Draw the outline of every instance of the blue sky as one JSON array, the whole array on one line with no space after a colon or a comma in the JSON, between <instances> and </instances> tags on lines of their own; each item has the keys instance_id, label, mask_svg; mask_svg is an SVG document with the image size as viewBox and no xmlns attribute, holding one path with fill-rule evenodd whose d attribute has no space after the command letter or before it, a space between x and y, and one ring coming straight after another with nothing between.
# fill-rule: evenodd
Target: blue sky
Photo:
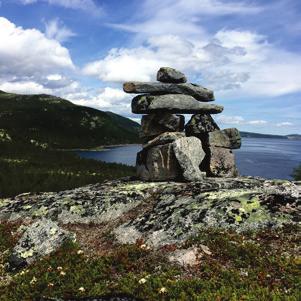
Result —
<instances>
[{"instance_id":1,"label":"blue sky","mask_svg":"<svg viewBox=\"0 0 301 301\"><path fill-rule=\"evenodd\" d=\"M295 0L131 0L124 1L110 0L0 0L0 89L8 92L31 93L48 93L64 97L78 104L115 112L131 118L140 118L130 112L131 95L125 94L122 90L122 82L129 80L148 81L155 80L156 71L162 66L174 67L186 73L190 81L215 90L216 102L225 106L223 114L215 116L221 127L237 127L241 130L280 134L301 133L301 1Z\"/></svg>"}]
</instances>

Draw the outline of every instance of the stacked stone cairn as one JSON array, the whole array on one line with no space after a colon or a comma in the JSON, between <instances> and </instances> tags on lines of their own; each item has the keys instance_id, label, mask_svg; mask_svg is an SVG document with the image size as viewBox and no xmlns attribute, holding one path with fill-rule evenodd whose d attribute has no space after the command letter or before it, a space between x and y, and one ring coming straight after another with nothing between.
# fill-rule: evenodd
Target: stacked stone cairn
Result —
<instances>
[{"instance_id":1,"label":"stacked stone cairn","mask_svg":"<svg viewBox=\"0 0 301 301\"><path fill-rule=\"evenodd\" d=\"M140 94L132 99L132 112L138 114L147 114L142 116L140 135L144 143L143 148L137 155L137 174L140 179L147 181L166 181L170 180L189 181L200 181L205 177L236 177L238 174L232 149L240 148L241 142L239 131L234 128L221 130L210 115L223 112L223 106L208 103L214 100L214 92L199 85L188 83L184 74L172 68L162 66L157 74L157 82L126 82L123 86L124 92ZM194 114L185 126L185 117L181 114Z\"/></svg>"}]
</instances>

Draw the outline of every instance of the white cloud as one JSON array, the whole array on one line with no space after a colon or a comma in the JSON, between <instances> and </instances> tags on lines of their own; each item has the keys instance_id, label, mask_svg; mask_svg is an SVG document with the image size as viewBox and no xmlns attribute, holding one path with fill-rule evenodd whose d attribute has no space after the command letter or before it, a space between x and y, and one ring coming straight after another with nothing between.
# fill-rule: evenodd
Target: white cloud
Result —
<instances>
[{"instance_id":1,"label":"white cloud","mask_svg":"<svg viewBox=\"0 0 301 301\"><path fill-rule=\"evenodd\" d=\"M155 79L155 74L159 67L164 66L174 67L189 74L191 79L214 89L218 97L236 98L263 97L273 97L301 91L301 75L299 71L301 67L301 55L281 48L268 42L267 37L253 31L237 29L221 29L213 33L208 33L202 24L206 22L206 18L227 15L257 14L263 11L263 7L256 6L244 1L200 0L169 0L165 1L153 0L146 0L138 10L140 15L134 15L132 23L112 25L117 28L135 33L132 46L127 48L111 49L105 57L87 64L83 70L85 74L98 77L101 81L114 82L120 82L130 80L136 80L147 81Z\"/></svg>"},{"instance_id":2,"label":"white cloud","mask_svg":"<svg viewBox=\"0 0 301 301\"><path fill-rule=\"evenodd\" d=\"M224 124L243 124L241 123L245 122L244 118L240 116L231 116L221 115L217 115L215 119L220 122Z\"/></svg>"},{"instance_id":3,"label":"white cloud","mask_svg":"<svg viewBox=\"0 0 301 301\"><path fill-rule=\"evenodd\" d=\"M201 19L206 16L220 16L238 14L254 14L259 12L263 9L261 7L249 4L243 1L205 0L147 0L136 10L139 11L138 21L136 22L124 24L111 24L111 26L132 32L147 36L154 35L165 35L170 33L182 36L192 35L199 38L205 37L205 32L202 27L198 24ZM141 17L145 20L140 21Z\"/></svg>"},{"instance_id":4,"label":"white cloud","mask_svg":"<svg viewBox=\"0 0 301 301\"><path fill-rule=\"evenodd\" d=\"M50 39L54 39L60 42L64 42L68 40L72 37L76 36L76 35L73 31L66 27L63 23L58 20L60 19L54 19L47 22L45 24L45 33L46 37Z\"/></svg>"},{"instance_id":5,"label":"white cloud","mask_svg":"<svg viewBox=\"0 0 301 301\"><path fill-rule=\"evenodd\" d=\"M73 69L74 67L68 50L62 46L56 41L48 39L43 33L35 29L24 29L21 27L17 27L7 19L0 17L0 38L1 42L0 47L0 76L7 76L11 75L16 76L32 76L39 75L51 72L51 70L58 70Z\"/></svg>"},{"instance_id":6,"label":"white cloud","mask_svg":"<svg viewBox=\"0 0 301 301\"><path fill-rule=\"evenodd\" d=\"M20 82L8 82L0 83L0 90L1 90L12 93L25 94L39 94L43 93L48 94L52 91L51 90L46 88L42 85L32 81L22 81Z\"/></svg>"},{"instance_id":7,"label":"white cloud","mask_svg":"<svg viewBox=\"0 0 301 301\"><path fill-rule=\"evenodd\" d=\"M215 117L215 119L223 124L228 125L245 125L262 126L267 124L269 123L265 120L246 120L241 116L231 116L223 115L219 115Z\"/></svg>"},{"instance_id":8,"label":"white cloud","mask_svg":"<svg viewBox=\"0 0 301 301\"><path fill-rule=\"evenodd\" d=\"M129 114L131 110L130 108L131 102L131 96L127 94L120 89L108 87L105 87L98 92L92 91L89 93L82 91L79 93L72 93L65 95L67 99L71 100L78 105L89 106L105 111L111 111L118 114L130 115Z\"/></svg>"},{"instance_id":9,"label":"white cloud","mask_svg":"<svg viewBox=\"0 0 301 301\"><path fill-rule=\"evenodd\" d=\"M0 17L0 85L1 89L9 92L26 93L49 93L71 85L72 81L62 74L74 71L75 68L67 48L63 47L59 42L48 38L42 33L35 29L26 29L19 27L2 17Z\"/></svg>"},{"instance_id":10,"label":"white cloud","mask_svg":"<svg viewBox=\"0 0 301 301\"><path fill-rule=\"evenodd\" d=\"M246 124L253 125L266 125L268 122L264 120L252 120L247 122L246 123Z\"/></svg>"},{"instance_id":11,"label":"white cloud","mask_svg":"<svg viewBox=\"0 0 301 301\"><path fill-rule=\"evenodd\" d=\"M51 5L61 6L62 7L66 8L82 10L96 15L99 15L103 13L103 9L92 0L19 0L23 5L27 5L36 3L41 2L46 2Z\"/></svg>"},{"instance_id":12,"label":"white cloud","mask_svg":"<svg viewBox=\"0 0 301 301\"><path fill-rule=\"evenodd\" d=\"M113 82L120 82L130 80L148 81L154 79L157 70L162 66L171 66L187 73L195 80L215 90L219 96L235 98L258 97L273 97L301 91L301 55L290 52L268 43L266 38L253 32L233 30L220 30L208 41L199 41L174 35L158 36L152 36L145 41L144 46L129 48L112 49L105 58L88 63L83 70L85 74L95 76L104 81Z\"/></svg>"},{"instance_id":13,"label":"white cloud","mask_svg":"<svg viewBox=\"0 0 301 301\"><path fill-rule=\"evenodd\" d=\"M279 122L281 123L277 123L276 126L279 127L288 127L293 126L293 123L289 122Z\"/></svg>"}]
</instances>

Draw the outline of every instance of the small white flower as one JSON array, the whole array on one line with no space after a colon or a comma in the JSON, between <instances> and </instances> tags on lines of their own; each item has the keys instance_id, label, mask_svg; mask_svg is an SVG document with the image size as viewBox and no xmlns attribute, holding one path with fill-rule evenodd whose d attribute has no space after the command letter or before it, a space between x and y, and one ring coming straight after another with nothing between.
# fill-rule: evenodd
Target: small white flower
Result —
<instances>
[{"instance_id":1,"label":"small white flower","mask_svg":"<svg viewBox=\"0 0 301 301\"><path fill-rule=\"evenodd\" d=\"M30 282L31 285L35 284L37 282L37 278L34 276Z\"/></svg>"},{"instance_id":2,"label":"small white flower","mask_svg":"<svg viewBox=\"0 0 301 301\"><path fill-rule=\"evenodd\" d=\"M147 282L148 281L144 278L143 278L139 280L139 284L143 284Z\"/></svg>"},{"instance_id":3,"label":"small white flower","mask_svg":"<svg viewBox=\"0 0 301 301\"><path fill-rule=\"evenodd\" d=\"M144 244L142 244L141 246L140 244L140 249L144 250L148 250L147 251L151 249L148 245Z\"/></svg>"},{"instance_id":4,"label":"small white flower","mask_svg":"<svg viewBox=\"0 0 301 301\"><path fill-rule=\"evenodd\" d=\"M78 250L77 253L79 255L83 254L85 252L81 250Z\"/></svg>"},{"instance_id":5,"label":"small white flower","mask_svg":"<svg viewBox=\"0 0 301 301\"><path fill-rule=\"evenodd\" d=\"M80 287L78 290L81 292L85 292L85 288L84 287Z\"/></svg>"},{"instance_id":6,"label":"small white flower","mask_svg":"<svg viewBox=\"0 0 301 301\"><path fill-rule=\"evenodd\" d=\"M58 271L62 271L64 269L60 266L58 267L57 268Z\"/></svg>"},{"instance_id":7,"label":"small white flower","mask_svg":"<svg viewBox=\"0 0 301 301\"><path fill-rule=\"evenodd\" d=\"M67 274L63 271L61 271L60 274L61 276L65 276Z\"/></svg>"},{"instance_id":8,"label":"small white flower","mask_svg":"<svg viewBox=\"0 0 301 301\"><path fill-rule=\"evenodd\" d=\"M160 294L163 294L167 293L167 289L164 287L162 287L159 291Z\"/></svg>"}]
</instances>

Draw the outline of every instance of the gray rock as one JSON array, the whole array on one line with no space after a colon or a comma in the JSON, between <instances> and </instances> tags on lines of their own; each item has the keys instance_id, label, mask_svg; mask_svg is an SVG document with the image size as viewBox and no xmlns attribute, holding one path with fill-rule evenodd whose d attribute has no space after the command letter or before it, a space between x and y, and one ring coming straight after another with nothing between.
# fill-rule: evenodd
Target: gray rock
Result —
<instances>
[{"instance_id":1,"label":"gray rock","mask_svg":"<svg viewBox=\"0 0 301 301\"><path fill-rule=\"evenodd\" d=\"M66 210L82 203L82 210L75 210L80 217L82 212L85 219L92 221L95 225L100 224L100 230L105 225L109 231L103 232L107 240L108 233L116 234L119 243L135 243L137 238L143 239L146 244L152 244L156 247L172 243L179 243L207 228L230 229L239 232L250 231L254 232L264 229L271 229L283 228L287 225L300 226L301 216L301 181L276 180L248 177L226 178L206 178L197 182L149 182L128 180L108 181L104 183L89 185L70 190L17 196L11 199L0 200L0 221L4 221L2 213L11 221L20 220L20 218L36 219L37 214L41 214L41 208L56 220L58 219L58 214L62 209ZM83 235L78 236L79 243L86 243L87 236L94 237L93 233L87 232L87 226L79 222L76 227ZM111 215L117 208L124 208L122 212L118 209L119 214ZM103 219L104 215L111 216L111 219ZM99 230L99 240L103 240Z\"/></svg>"},{"instance_id":2,"label":"gray rock","mask_svg":"<svg viewBox=\"0 0 301 301\"><path fill-rule=\"evenodd\" d=\"M199 113L208 113L215 114L220 113L224 110L222 106L204 103L199 102L191 96L187 95L175 94L168 94L164 95L155 95L157 96L149 95L139 95L133 98L132 103L132 112L134 113L141 114L157 112L182 113L192 114Z\"/></svg>"},{"instance_id":3,"label":"gray rock","mask_svg":"<svg viewBox=\"0 0 301 301\"><path fill-rule=\"evenodd\" d=\"M199 167L201 163L205 156L205 153L202 148L202 143L198 138L194 137L186 137L175 140L172 144L175 156L177 159L183 171L183 176L185 180L190 181L198 181L203 179L205 175L204 173L200 171Z\"/></svg>"},{"instance_id":4,"label":"gray rock","mask_svg":"<svg viewBox=\"0 0 301 301\"><path fill-rule=\"evenodd\" d=\"M137 175L140 179L148 181L162 181L179 179L181 176L181 170L177 160L174 154L173 147L171 143L168 144L160 145L151 148L147 150L143 150L137 154L137 164L136 162Z\"/></svg>"},{"instance_id":5,"label":"gray rock","mask_svg":"<svg viewBox=\"0 0 301 301\"><path fill-rule=\"evenodd\" d=\"M166 132L161 134L155 138L149 141L145 144L143 146L144 149L148 149L154 146L165 144L173 142L178 139L185 137L185 133L183 132Z\"/></svg>"},{"instance_id":6,"label":"gray rock","mask_svg":"<svg viewBox=\"0 0 301 301\"><path fill-rule=\"evenodd\" d=\"M210 175L214 176L223 177L234 177L238 176L238 171L236 167L234 155L231 150L224 148L211 146L209 150L210 150L210 154L209 171Z\"/></svg>"},{"instance_id":7,"label":"gray rock","mask_svg":"<svg viewBox=\"0 0 301 301\"><path fill-rule=\"evenodd\" d=\"M167 183L165 187L156 192L151 209L126 222L114 230L117 240L123 243L136 243L132 239L133 235L136 239L143 239L146 245L156 247L164 245L182 242L207 228L230 229L240 232L249 231L255 232L261 229L284 227L288 224L297 226L300 221L301 204L299 200L301 189L301 182L295 183L288 181L276 181L247 177L249 178L206 178L199 182L177 183L173 182ZM210 252L204 245L203 251Z\"/></svg>"},{"instance_id":8,"label":"gray rock","mask_svg":"<svg viewBox=\"0 0 301 301\"><path fill-rule=\"evenodd\" d=\"M210 132L209 135L208 144L211 146L222 147L224 148L237 149L241 147L241 139L239 131L235 128L228 128L230 129L225 129L221 131L217 130L217 131Z\"/></svg>"},{"instance_id":9,"label":"gray rock","mask_svg":"<svg viewBox=\"0 0 301 301\"><path fill-rule=\"evenodd\" d=\"M206 114L196 114L191 117L190 121L186 124L185 129L186 135L189 136L197 136L206 134L220 129L219 128L218 126L211 116L212 115Z\"/></svg>"},{"instance_id":10,"label":"gray rock","mask_svg":"<svg viewBox=\"0 0 301 301\"><path fill-rule=\"evenodd\" d=\"M198 85L189 83L182 83L178 84L154 82L127 82L123 84L123 90L128 93L139 93L162 94L182 94L189 95L193 97L199 101L203 101L205 102L214 100L214 95L213 91Z\"/></svg>"},{"instance_id":11,"label":"gray rock","mask_svg":"<svg viewBox=\"0 0 301 301\"><path fill-rule=\"evenodd\" d=\"M158 113L151 114L142 116L141 123L141 129L140 136L141 138L150 139L161 134L165 132L180 132L184 130L184 124L185 120L183 115L176 115L168 113Z\"/></svg>"},{"instance_id":12,"label":"gray rock","mask_svg":"<svg viewBox=\"0 0 301 301\"><path fill-rule=\"evenodd\" d=\"M66 240L70 239L74 239L74 235L60 228L57 223L47 219L43 219L34 223L27 228L18 242L13 251L9 259L9 262L11 269L18 269L30 264L39 259L45 256L50 254L58 249Z\"/></svg>"},{"instance_id":13,"label":"gray rock","mask_svg":"<svg viewBox=\"0 0 301 301\"><path fill-rule=\"evenodd\" d=\"M175 69L168 67L161 67L157 73L157 80L161 82L172 83L185 83L187 80L184 74L181 72Z\"/></svg>"},{"instance_id":14,"label":"gray rock","mask_svg":"<svg viewBox=\"0 0 301 301\"><path fill-rule=\"evenodd\" d=\"M169 260L170 262L174 262L179 264L182 266L193 266L199 263L200 256L199 252L200 253L196 247L191 247L187 249L179 249L172 252L169 256Z\"/></svg>"}]
</instances>

